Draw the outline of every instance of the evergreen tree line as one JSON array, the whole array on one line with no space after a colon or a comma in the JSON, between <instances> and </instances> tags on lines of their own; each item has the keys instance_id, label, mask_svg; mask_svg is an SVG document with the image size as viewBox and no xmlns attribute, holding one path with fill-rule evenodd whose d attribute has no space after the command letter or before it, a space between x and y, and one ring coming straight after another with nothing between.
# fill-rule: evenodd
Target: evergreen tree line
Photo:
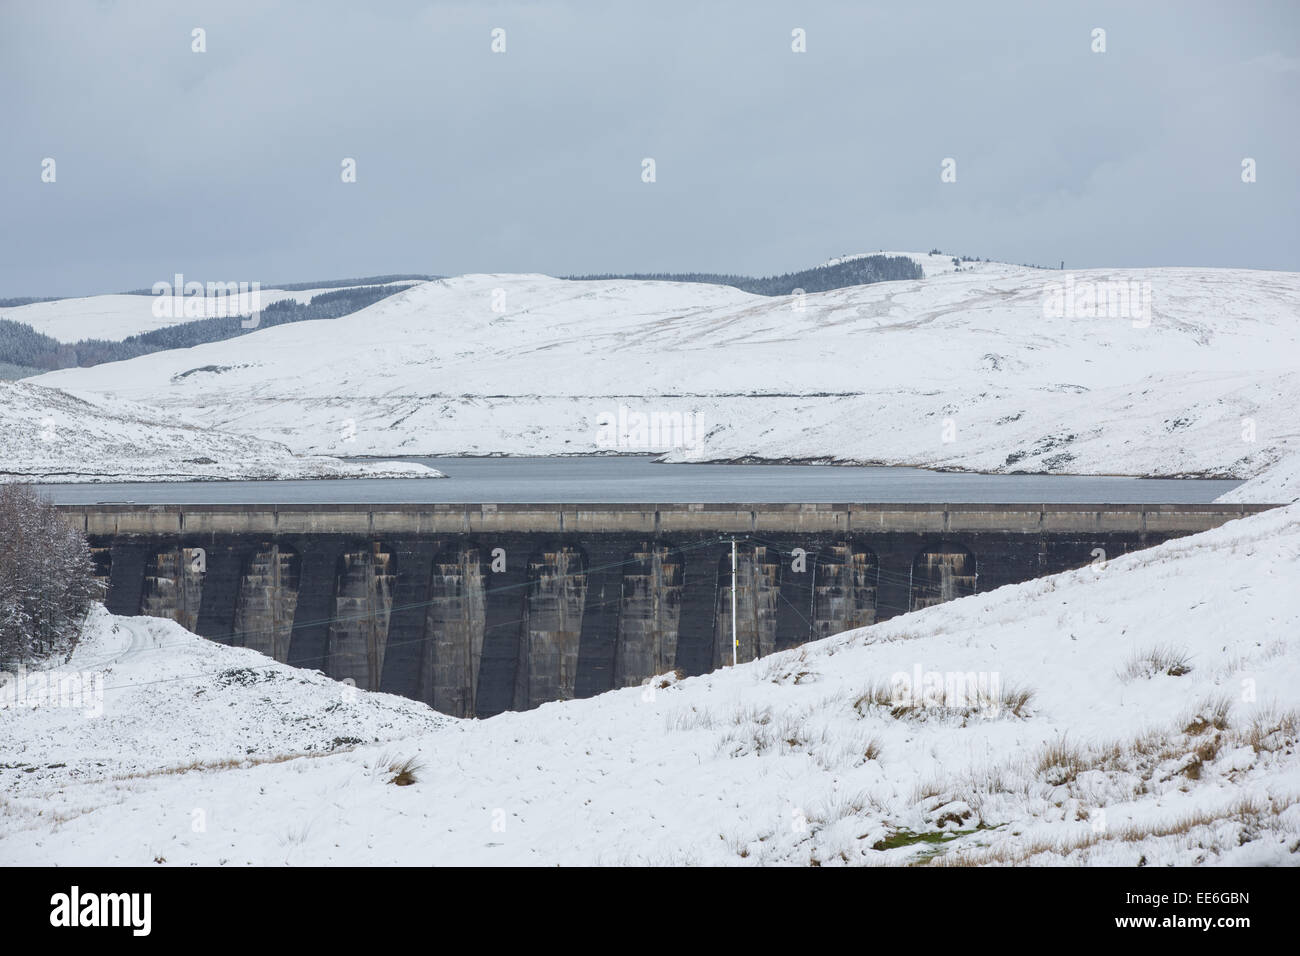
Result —
<instances>
[{"instance_id":1,"label":"evergreen tree line","mask_svg":"<svg viewBox=\"0 0 1300 956\"><path fill-rule=\"evenodd\" d=\"M59 297L16 297L14 298L0 298L0 308L14 308L40 302L59 301Z\"/></svg>"},{"instance_id":2,"label":"evergreen tree line","mask_svg":"<svg viewBox=\"0 0 1300 956\"><path fill-rule=\"evenodd\" d=\"M0 670L7 670L56 654L66 656L74 647L90 603L101 595L93 576L93 562L86 539L60 516L51 502L35 493L29 485L0 484Z\"/></svg>"},{"instance_id":3,"label":"evergreen tree line","mask_svg":"<svg viewBox=\"0 0 1300 956\"><path fill-rule=\"evenodd\" d=\"M131 336L119 341L87 339L72 343L63 343L36 331L30 325L0 318L0 366L8 364L43 371L72 367L88 367L170 349L183 348L225 340L263 328L303 321L338 318L350 314L403 290L389 285L342 289L313 296L306 304L290 299L273 302L262 309L257 329L243 329L241 317L217 317L198 319Z\"/></svg>"},{"instance_id":4,"label":"evergreen tree line","mask_svg":"<svg viewBox=\"0 0 1300 956\"><path fill-rule=\"evenodd\" d=\"M73 343L63 343L21 322L0 318L0 378L129 359L150 353L226 340L256 330L243 328L241 317L213 317L185 321L118 341L86 339ZM906 256L872 255L835 264L774 276L757 278L737 275L694 273L613 274L570 276L574 280L625 279L705 283L731 286L751 293L769 296L790 295L798 289L811 293L876 282L924 278L921 266ZM271 303L262 310L258 329L301 321L337 318L348 315L404 289L381 283L428 277L410 275L375 276L367 280L335 280L277 285L287 291L346 285L360 281L371 281L377 284L349 287L316 295L305 305L290 299ZM0 302L11 305L50 300L16 299ZM151 295L151 290L133 290L130 294Z\"/></svg>"},{"instance_id":5,"label":"evergreen tree line","mask_svg":"<svg viewBox=\"0 0 1300 956\"><path fill-rule=\"evenodd\" d=\"M824 266L776 276L757 278L735 275L700 273L613 274L570 276L574 280L610 280L614 279L709 283L734 287L750 293L768 296L790 295L797 289L812 293L884 281L923 279L923 268L912 259L904 256L873 255Z\"/></svg>"}]
</instances>

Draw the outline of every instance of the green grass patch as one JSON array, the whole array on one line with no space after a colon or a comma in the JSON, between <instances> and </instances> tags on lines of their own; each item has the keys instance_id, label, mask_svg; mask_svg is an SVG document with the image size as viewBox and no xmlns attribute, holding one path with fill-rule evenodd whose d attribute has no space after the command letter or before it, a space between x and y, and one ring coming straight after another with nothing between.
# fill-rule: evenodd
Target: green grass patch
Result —
<instances>
[{"instance_id":1,"label":"green grass patch","mask_svg":"<svg viewBox=\"0 0 1300 956\"><path fill-rule=\"evenodd\" d=\"M889 850L921 843L938 844L951 841L959 836L974 832L974 830L958 831L939 831L918 833L904 828L894 832L888 837L873 844L872 849L880 851Z\"/></svg>"},{"instance_id":2,"label":"green grass patch","mask_svg":"<svg viewBox=\"0 0 1300 956\"><path fill-rule=\"evenodd\" d=\"M936 846L953 841L959 837L985 830L995 829L1003 824L991 826L980 822L975 828L964 830L951 830L922 832L918 833L905 828L894 831L891 835L873 844L872 849L882 851L920 844L928 844Z\"/></svg>"}]
</instances>

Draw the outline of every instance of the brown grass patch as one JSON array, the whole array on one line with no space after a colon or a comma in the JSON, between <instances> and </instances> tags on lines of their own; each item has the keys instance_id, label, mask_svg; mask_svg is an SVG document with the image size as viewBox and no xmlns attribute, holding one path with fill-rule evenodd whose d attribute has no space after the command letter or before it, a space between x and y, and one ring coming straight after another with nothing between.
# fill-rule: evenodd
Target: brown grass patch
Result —
<instances>
[{"instance_id":1,"label":"brown grass patch","mask_svg":"<svg viewBox=\"0 0 1300 956\"><path fill-rule=\"evenodd\" d=\"M283 763L291 760L319 758L345 751L337 750L326 753L287 753L257 757L231 758L209 761L197 760L187 764L115 775L111 778L115 781L124 781L190 773L223 770L245 769L256 766Z\"/></svg>"},{"instance_id":2,"label":"brown grass patch","mask_svg":"<svg viewBox=\"0 0 1300 956\"><path fill-rule=\"evenodd\" d=\"M1183 728L1183 733L1197 737L1211 729L1222 731L1228 729L1229 724L1228 715L1232 705L1227 697L1222 696L1204 703Z\"/></svg>"},{"instance_id":3,"label":"brown grass patch","mask_svg":"<svg viewBox=\"0 0 1300 956\"><path fill-rule=\"evenodd\" d=\"M408 758L391 761L387 767L387 771L394 775L386 782L398 786L407 786L412 785L418 781L418 774L422 773L424 766L417 756L406 757Z\"/></svg>"},{"instance_id":4,"label":"brown grass patch","mask_svg":"<svg viewBox=\"0 0 1300 956\"><path fill-rule=\"evenodd\" d=\"M1183 650L1166 645L1151 648L1135 654L1127 663L1120 673L1120 679L1126 682L1140 678L1150 678L1158 675L1183 676L1191 672L1192 668L1189 654Z\"/></svg>"}]
</instances>

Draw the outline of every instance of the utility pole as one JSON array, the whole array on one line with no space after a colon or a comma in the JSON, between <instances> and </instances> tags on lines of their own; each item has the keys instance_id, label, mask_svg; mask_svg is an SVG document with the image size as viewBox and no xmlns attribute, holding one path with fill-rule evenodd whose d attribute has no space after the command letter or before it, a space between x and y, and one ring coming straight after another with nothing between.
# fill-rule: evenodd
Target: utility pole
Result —
<instances>
[{"instance_id":1,"label":"utility pole","mask_svg":"<svg viewBox=\"0 0 1300 956\"><path fill-rule=\"evenodd\" d=\"M738 647L737 626L737 564L736 543L733 535L731 542L731 567L732 575L731 598L731 619L733 643L733 667L737 664Z\"/></svg>"}]
</instances>

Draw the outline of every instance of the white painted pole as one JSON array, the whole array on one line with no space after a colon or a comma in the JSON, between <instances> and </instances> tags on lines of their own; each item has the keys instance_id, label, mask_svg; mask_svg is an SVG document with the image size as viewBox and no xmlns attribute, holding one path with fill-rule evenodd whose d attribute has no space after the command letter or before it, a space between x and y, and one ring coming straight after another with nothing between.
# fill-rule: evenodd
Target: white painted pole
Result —
<instances>
[{"instance_id":1,"label":"white painted pole","mask_svg":"<svg viewBox=\"0 0 1300 956\"><path fill-rule=\"evenodd\" d=\"M733 644L733 667L737 664L738 647L737 624L737 565L736 544L734 536L731 540L731 564L732 576L731 599L731 617Z\"/></svg>"}]
</instances>

